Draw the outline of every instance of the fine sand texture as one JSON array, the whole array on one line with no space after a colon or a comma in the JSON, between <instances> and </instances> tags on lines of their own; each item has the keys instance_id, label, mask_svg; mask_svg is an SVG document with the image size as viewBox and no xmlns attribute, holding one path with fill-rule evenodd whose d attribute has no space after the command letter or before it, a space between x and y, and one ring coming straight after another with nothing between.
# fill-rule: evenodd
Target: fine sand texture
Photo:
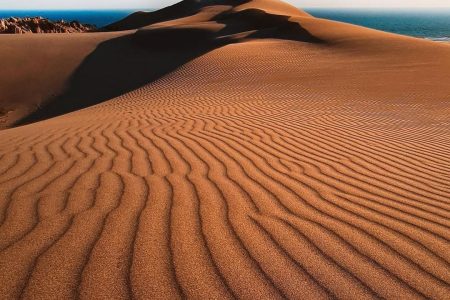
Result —
<instances>
[{"instance_id":1,"label":"fine sand texture","mask_svg":"<svg viewBox=\"0 0 450 300\"><path fill-rule=\"evenodd\" d=\"M108 29L118 31L76 35L2 36L0 40L3 73L0 82L0 105L5 129L0 132L0 299L233 299L377 299L450 299L450 46L443 44L385 33L351 25L318 19L277 0L231 1L197 1L189 0L155 13L138 13Z\"/></svg>"}]
</instances>

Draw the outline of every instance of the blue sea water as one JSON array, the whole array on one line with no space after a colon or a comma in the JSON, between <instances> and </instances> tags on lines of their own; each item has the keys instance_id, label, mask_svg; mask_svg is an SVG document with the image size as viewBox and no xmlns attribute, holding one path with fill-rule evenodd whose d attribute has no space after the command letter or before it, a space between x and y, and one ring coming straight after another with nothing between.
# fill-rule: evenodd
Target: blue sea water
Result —
<instances>
[{"instance_id":1,"label":"blue sea water","mask_svg":"<svg viewBox=\"0 0 450 300\"><path fill-rule=\"evenodd\" d=\"M19 17L33 17L40 16L55 21L63 20L68 21L76 20L82 23L91 24L101 27L110 24L123 18L136 11L136 10L73 10L4 10L0 10L0 18Z\"/></svg>"},{"instance_id":2,"label":"blue sea water","mask_svg":"<svg viewBox=\"0 0 450 300\"><path fill-rule=\"evenodd\" d=\"M326 8L322 9L304 9L311 14L317 17L350 23L380 30L401 34L438 40L450 40L450 8L439 9L437 10L424 9L420 10L416 9L343 9L334 9ZM68 21L77 20L83 23L93 24L99 27L101 27L121 19L135 11L133 10L97 10L93 11L83 10L72 10L68 11L48 10L43 11L35 10L25 11L21 10L0 10L0 18L35 16L41 16L56 21L62 19Z\"/></svg>"},{"instance_id":3,"label":"blue sea water","mask_svg":"<svg viewBox=\"0 0 450 300\"><path fill-rule=\"evenodd\" d=\"M389 32L417 37L427 38L435 40L446 40L450 41L450 8L434 9L342 9L306 9L306 11L316 17L334 20L363 26Z\"/></svg>"}]
</instances>

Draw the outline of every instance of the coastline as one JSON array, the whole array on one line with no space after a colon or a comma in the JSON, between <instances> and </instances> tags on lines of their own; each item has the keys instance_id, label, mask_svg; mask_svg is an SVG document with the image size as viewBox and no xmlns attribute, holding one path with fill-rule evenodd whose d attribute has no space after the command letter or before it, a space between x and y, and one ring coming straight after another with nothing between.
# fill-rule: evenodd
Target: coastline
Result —
<instances>
[{"instance_id":1,"label":"coastline","mask_svg":"<svg viewBox=\"0 0 450 300\"><path fill-rule=\"evenodd\" d=\"M74 20L69 22L63 20L59 21L52 21L42 17L39 16L35 17L26 17L24 18L12 17L5 19L0 19L0 34L24 34L37 33L41 34L50 33L75 33L92 32L97 30L96 26L88 24L83 24L78 21Z\"/></svg>"},{"instance_id":2,"label":"coastline","mask_svg":"<svg viewBox=\"0 0 450 300\"><path fill-rule=\"evenodd\" d=\"M54 21L58 21L62 20L69 21L76 20L82 23L95 25L98 29L123 18L139 10L129 9L121 9L119 10L49 10L51 11L45 10L17 11L18 10L2 11L0 9L0 18L19 17L19 18L39 16Z\"/></svg>"}]
</instances>

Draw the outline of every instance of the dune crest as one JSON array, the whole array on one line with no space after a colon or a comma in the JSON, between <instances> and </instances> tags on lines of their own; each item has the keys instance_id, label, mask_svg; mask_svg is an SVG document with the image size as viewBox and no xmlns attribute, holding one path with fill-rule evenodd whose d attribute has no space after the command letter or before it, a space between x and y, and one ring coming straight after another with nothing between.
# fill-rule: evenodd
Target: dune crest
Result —
<instances>
[{"instance_id":1,"label":"dune crest","mask_svg":"<svg viewBox=\"0 0 450 300\"><path fill-rule=\"evenodd\" d=\"M128 31L34 37L0 37L0 53L6 59L4 68L17 76L0 82L0 106L6 128L21 120L24 125L0 131L0 293L5 299L25 298L92 299L183 299L252 299L399 299L445 299L450 293L450 141L450 50L448 46L312 17L277 0L233 1L198 1L188 0L154 13L138 13L107 28ZM46 69L41 60L23 60L33 52L50 64ZM19 103L26 112L18 114Z\"/></svg>"},{"instance_id":2,"label":"dune crest","mask_svg":"<svg viewBox=\"0 0 450 300\"><path fill-rule=\"evenodd\" d=\"M103 29L111 31L137 29L149 25L175 19L192 16L207 8L215 7L216 9L229 10L235 10L258 9L268 13L294 17L295 16L311 16L305 12L282 1L276 0L185 0L178 3L155 12L137 12L124 19L107 26Z\"/></svg>"}]
</instances>

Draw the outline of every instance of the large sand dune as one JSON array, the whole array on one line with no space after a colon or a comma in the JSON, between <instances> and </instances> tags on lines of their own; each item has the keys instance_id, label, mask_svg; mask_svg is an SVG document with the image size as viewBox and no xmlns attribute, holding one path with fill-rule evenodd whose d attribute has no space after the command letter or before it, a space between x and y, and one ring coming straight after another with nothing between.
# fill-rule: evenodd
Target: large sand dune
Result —
<instances>
[{"instance_id":1,"label":"large sand dune","mask_svg":"<svg viewBox=\"0 0 450 300\"><path fill-rule=\"evenodd\" d=\"M15 117L8 113L6 126L42 121L0 131L0 298L61 299L163 299L167 298L220 299L232 298L255 299L314 299L333 298L448 299L450 292L450 46L314 18L276 0L230 1L188 1L154 14L140 14L137 21L130 17L123 28L118 23L114 29L129 31L68 36L0 37L0 52L11 56L4 63L21 75L0 86L0 102L14 111L17 104L10 95L15 95L27 112ZM18 63L20 56L35 51L45 56L53 50L57 61ZM23 45L36 45L46 40L49 47L23 49ZM29 108L35 101L42 103L37 111ZM37 91L52 98L34 98ZM13 55L6 47L17 47ZM48 85L38 84L43 77ZM40 69L42 78L33 73Z\"/></svg>"}]
</instances>

